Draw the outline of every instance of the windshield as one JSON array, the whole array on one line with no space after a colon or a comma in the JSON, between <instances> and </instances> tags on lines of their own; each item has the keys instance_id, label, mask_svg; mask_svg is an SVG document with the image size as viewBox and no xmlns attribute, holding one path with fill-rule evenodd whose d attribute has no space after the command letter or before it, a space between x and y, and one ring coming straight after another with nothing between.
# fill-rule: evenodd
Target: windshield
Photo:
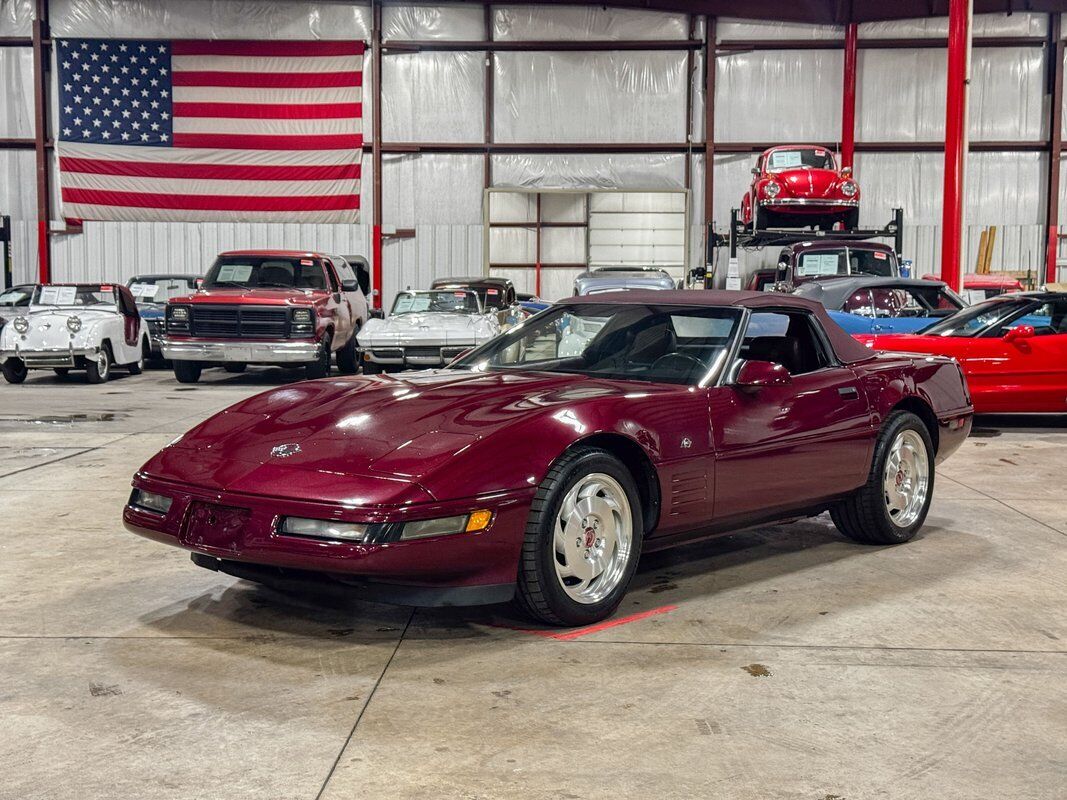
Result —
<instances>
[{"instance_id":1,"label":"windshield","mask_svg":"<svg viewBox=\"0 0 1067 800\"><path fill-rule=\"evenodd\" d=\"M476 292L467 290L431 290L429 291L407 291L397 294L390 315L399 315L411 313L451 313L472 314L481 312Z\"/></svg>"},{"instance_id":2,"label":"windshield","mask_svg":"<svg viewBox=\"0 0 1067 800\"><path fill-rule=\"evenodd\" d=\"M315 258L292 258L273 256L225 256L217 259L207 274L203 284L203 288L273 288L327 290L327 280L322 264Z\"/></svg>"},{"instance_id":3,"label":"windshield","mask_svg":"<svg viewBox=\"0 0 1067 800\"><path fill-rule=\"evenodd\" d=\"M452 368L478 370L544 371L638 381L707 386L714 382L721 371L741 316L740 309L722 307L698 308L680 306L588 303L550 308L520 326L474 350L456 362Z\"/></svg>"},{"instance_id":4,"label":"windshield","mask_svg":"<svg viewBox=\"0 0 1067 800\"><path fill-rule=\"evenodd\" d=\"M926 328L922 332L927 335L962 337L970 337L977 336L988 330L1002 327L1027 310L1036 306L1036 302L1021 298L1016 301L1005 301L995 300L982 302L961 311L946 319Z\"/></svg>"},{"instance_id":5,"label":"windshield","mask_svg":"<svg viewBox=\"0 0 1067 800\"><path fill-rule=\"evenodd\" d=\"M161 305L166 303L169 299L182 296L194 292L196 288L195 281L185 277L148 276L146 277L136 277L131 280L128 286L138 305Z\"/></svg>"},{"instance_id":6,"label":"windshield","mask_svg":"<svg viewBox=\"0 0 1067 800\"><path fill-rule=\"evenodd\" d=\"M781 149L773 151L768 155L765 169L769 172L775 172L788 169L835 169L834 157L828 150L821 148L798 148L796 149Z\"/></svg>"},{"instance_id":7,"label":"windshield","mask_svg":"<svg viewBox=\"0 0 1067 800\"><path fill-rule=\"evenodd\" d=\"M0 306L8 307L28 305L34 289L34 286L21 286L17 287L13 287L0 293Z\"/></svg>"},{"instance_id":8,"label":"windshield","mask_svg":"<svg viewBox=\"0 0 1067 800\"><path fill-rule=\"evenodd\" d=\"M797 261L796 276L802 278L833 276L843 276L853 274L866 274L884 277L897 277L896 260L886 252L847 248L836 250L821 250L801 253Z\"/></svg>"},{"instance_id":9,"label":"windshield","mask_svg":"<svg viewBox=\"0 0 1067 800\"><path fill-rule=\"evenodd\" d=\"M46 285L37 287L31 305L66 306L116 306L115 286L107 284L83 284L81 285Z\"/></svg>"}]
</instances>

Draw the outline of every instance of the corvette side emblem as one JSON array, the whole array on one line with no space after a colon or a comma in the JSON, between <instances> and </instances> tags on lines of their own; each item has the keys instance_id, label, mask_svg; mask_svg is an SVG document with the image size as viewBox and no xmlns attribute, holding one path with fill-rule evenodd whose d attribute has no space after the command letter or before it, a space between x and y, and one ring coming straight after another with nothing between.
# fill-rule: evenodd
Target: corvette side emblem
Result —
<instances>
[{"instance_id":1,"label":"corvette side emblem","mask_svg":"<svg viewBox=\"0 0 1067 800\"><path fill-rule=\"evenodd\" d=\"M681 447L684 449L689 449L692 445L692 441L690 438L686 437L681 440Z\"/></svg>"},{"instance_id":2,"label":"corvette side emblem","mask_svg":"<svg viewBox=\"0 0 1067 800\"><path fill-rule=\"evenodd\" d=\"M301 448L299 444L295 443L288 443L275 446L271 451L271 456L278 458L286 458L301 452Z\"/></svg>"}]
</instances>

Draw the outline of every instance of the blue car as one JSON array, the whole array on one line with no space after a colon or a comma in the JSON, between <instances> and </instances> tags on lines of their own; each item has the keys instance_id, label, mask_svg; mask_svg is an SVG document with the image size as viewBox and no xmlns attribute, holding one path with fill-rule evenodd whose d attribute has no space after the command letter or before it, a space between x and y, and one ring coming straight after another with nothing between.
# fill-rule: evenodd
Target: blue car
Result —
<instances>
[{"instance_id":1,"label":"blue car","mask_svg":"<svg viewBox=\"0 0 1067 800\"><path fill-rule=\"evenodd\" d=\"M895 278L851 276L838 279L821 280L803 284L794 293L821 302L838 325L851 334L915 333L955 313L968 304L942 281Z\"/></svg>"},{"instance_id":2,"label":"blue car","mask_svg":"<svg viewBox=\"0 0 1067 800\"><path fill-rule=\"evenodd\" d=\"M187 295L196 291L202 278L196 275L180 274L137 275L128 281L127 286L134 296L140 316L147 324L150 336L151 358L162 360L161 339L164 332L166 303L168 299Z\"/></svg>"}]
</instances>

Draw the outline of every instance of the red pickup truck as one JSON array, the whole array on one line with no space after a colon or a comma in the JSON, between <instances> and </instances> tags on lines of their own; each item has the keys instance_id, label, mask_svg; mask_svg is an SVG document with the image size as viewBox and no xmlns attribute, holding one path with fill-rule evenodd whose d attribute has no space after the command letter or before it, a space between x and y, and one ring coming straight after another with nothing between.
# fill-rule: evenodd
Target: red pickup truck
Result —
<instances>
[{"instance_id":1,"label":"red pickup truck","mask_svg":"<svg viewBox=\"0 0 1067 800\"><path fill-rule=\"evenodd\" d=\"M355 373L359 365L356 335L369 317L367 300L354 269L343 257L314 252L257 250L225 252L218 257L196 293L169 300L166 311L166 332L162 342L163 357L171 361L178 382L196 383L204 367L223 366L228 372L242 372L248 364L295 366L304 364L308 378L328 377L333 353L341 373Z\"/></svg>"}]
</instances>

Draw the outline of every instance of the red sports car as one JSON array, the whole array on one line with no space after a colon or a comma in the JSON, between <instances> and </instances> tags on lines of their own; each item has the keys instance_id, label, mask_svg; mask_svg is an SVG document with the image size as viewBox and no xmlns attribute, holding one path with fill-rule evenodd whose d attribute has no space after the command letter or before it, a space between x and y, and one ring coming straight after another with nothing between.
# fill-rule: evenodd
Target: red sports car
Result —
<instances>
[{"instance_id":1,"label":"red sports car","mask_svg":"<svg viewBox=\"0 0 1067 800\"><path fill-rule=\"evenodd\" d=\"M621 601L642 553L749 526L829 511L841 532L862 543L898 543L910 539L925 520L934 485L934 465L952 453L969 433L972 411L959 366L947 359L874 354L836 327L815 302L775 294L674 290L613 293L566 299L441 369L386 376L323 379L275 389L239 403L200 424L149 460L136 474L123 521L132 532L192 551L195 564L265 583L292 576L347 584L363 596L415 605L483 604L518 599L533 616L556 625L588 624L609 615Z\"/></svg>"},{"instance_id":2,"label":"red sports car","mask_svg":"<svg viewBox=\"0 0 1067 800\"><path fill-rule=\"evenodd\" d=\"M915 334L887 335L857 335L857 339L877 350L927 353L953 357L960 363L966 376L976 413L1031 413L1052 412L1067 413L1067 293L1036 292L998 296L969 307Z\"/></svg>"},{"instance_id":3,"label":"red sports car","mask_svg":"<svg viewBox=\"0 0 1067 800\"><path fill-rule=\"evenodd\" d=\"M752 171L753 177L749 190L741 202L741 221L757 230L778 227L799 227L816 226L828 230L840 221L846 231L858 227L860 190L852 175L851 167L839 168L834 154L826 148L812 145L790 145L771 148L760 155Z\"/></svg>"}]
</instances>

